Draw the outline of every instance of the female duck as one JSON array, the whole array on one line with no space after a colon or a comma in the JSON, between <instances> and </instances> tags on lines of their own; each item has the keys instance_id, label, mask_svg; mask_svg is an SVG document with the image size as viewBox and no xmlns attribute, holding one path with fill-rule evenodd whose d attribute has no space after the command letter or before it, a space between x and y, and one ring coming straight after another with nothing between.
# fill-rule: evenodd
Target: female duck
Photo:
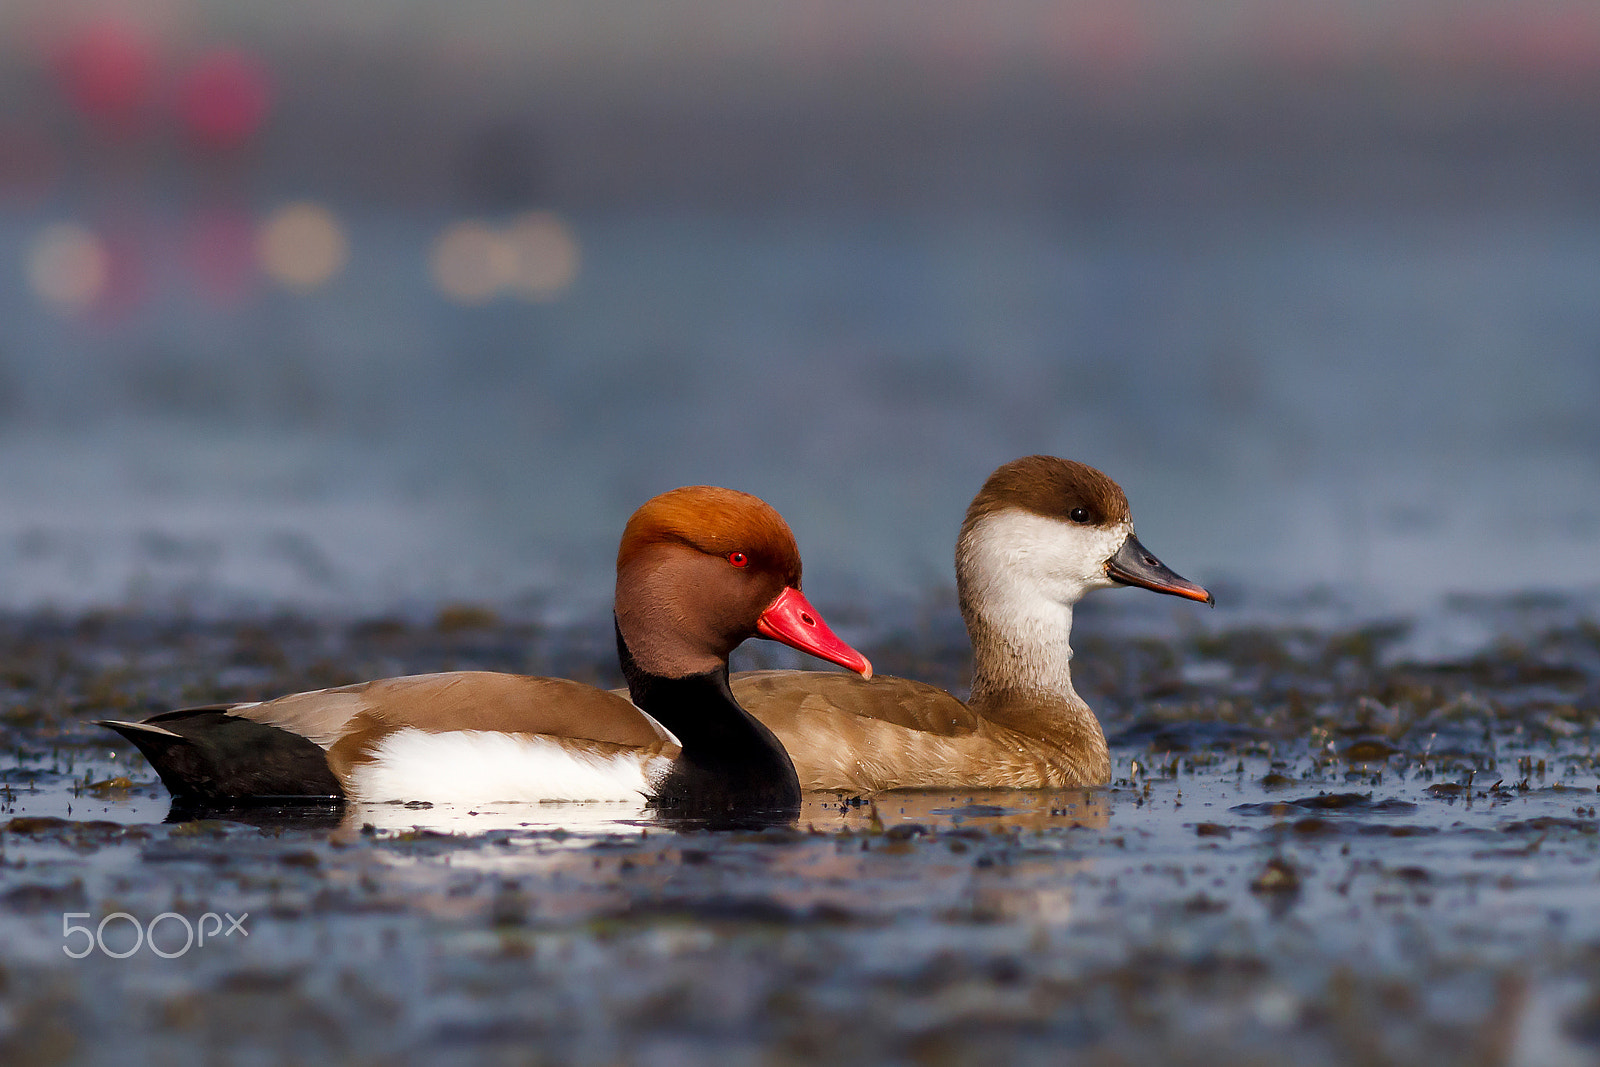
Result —
<instances>
[{"instance_id":1,"label":"female duck","mask_svg":"<svg viewBox=\"0 0 1600 1067\"><path fill-rule=\"evenodd\" d=\"M1092 466L1048 456L1030 456L1002 466L990 476L967 510L956 547L957 593L973 649L973 687L966 705L936 686L890 676L863 680L828 672L764 671L736 674L731 687L738 701L779 736L807 789L869 792L888 789L1079 787L1110 781L1109 754L1101 725L1071 684L1069 638L1073 606L1088 591L1125 583L1212 604L1208 591L1165 568L1135 537L1126 496L1117 484Z\"/></svg>"}]
</instances>

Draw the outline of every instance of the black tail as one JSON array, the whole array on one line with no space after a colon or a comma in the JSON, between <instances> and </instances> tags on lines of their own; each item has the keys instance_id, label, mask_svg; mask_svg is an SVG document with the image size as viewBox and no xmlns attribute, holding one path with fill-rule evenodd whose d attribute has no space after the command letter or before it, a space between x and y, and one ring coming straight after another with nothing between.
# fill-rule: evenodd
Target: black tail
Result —
<instances>
[{"instance_id":1,"label":"black tail","mask_svg":"<svg viewBox=\"0 0 1600 1067\"><path fill-rule=\"evenodd\" d=\"M96 723L115 731L140 748L174 798L202 801L240 800L281 803L287 801L342 799L344 793L321 748L309 739L288 731L229 714L225 705L165 712L140 722L100 721Z\"/></svg>"}]
</instances>

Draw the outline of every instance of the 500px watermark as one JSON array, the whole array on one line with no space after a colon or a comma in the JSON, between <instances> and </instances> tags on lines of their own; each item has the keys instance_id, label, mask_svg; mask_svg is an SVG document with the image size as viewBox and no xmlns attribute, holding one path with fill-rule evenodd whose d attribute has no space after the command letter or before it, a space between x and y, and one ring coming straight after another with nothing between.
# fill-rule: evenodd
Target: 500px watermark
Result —
<instances>
[{"instance_id":1,"label":"500px watermark","mask_svg":"<svg viewBox=\"0 0 1600 1067\"><path fill-rule=\"evenodd\" d=\"M78 924L74 920L91 918L91 913L63 913L63 951L69 958L82 959L97 949L106 956L118 959L130 957L145 947L161 958L172 959L182 957L192 949L204 947L209 939L232 937L236 932L248 938L249 932L244 925L248 912L235 917L229 913L205 912L196 923L175 912L163 912L145 924L131 914L119 911L107 914L94 926ZM106 936L109 925L113 934L112 945L108 946ZM157 926L163 927L160 945L157 941ZM73 944L74 937L81 937L81 943ZM125 928L132 933L120 933Z\"/></svg>"}]
</instances>

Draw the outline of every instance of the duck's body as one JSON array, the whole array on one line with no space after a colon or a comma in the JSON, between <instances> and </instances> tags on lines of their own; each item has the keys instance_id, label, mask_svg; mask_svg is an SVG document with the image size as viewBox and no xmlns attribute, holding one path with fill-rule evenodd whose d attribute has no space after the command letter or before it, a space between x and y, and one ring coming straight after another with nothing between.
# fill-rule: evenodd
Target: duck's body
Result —
<instances>
[{"instance_id":1,"label":"duck's body","mask_svg":"<svg viewBox=\"0 0 1600 1067\"><path fill-rule=\"evenodd\" d=\"M1209 592L1169 571L1135 539L1125 494L1112 480L1091 467L1054 457L1032 456L1005 465L992 474L969 508L956 546L957 581L961 607L973 648L973 689L966 704L936 686L891 676L866 679L822 672L770 671L736 674L731 686L738 701L776 733L793 761L803 788L857 792L922 788L1060 788L1103 784L1110 779L1109 753L1099 720L1072 687L1070 635L1073 605L1089 590L1130 583L1210 603Z\"/></svg>"},{"instance_id":2,"label":"duck's body","mask_svg":"<svg viewBox=\"0 0 1600 1067\"><path fill-rule=\"evenodd\" d=\"M439 803L484 800L627 799L648 793L680 749L669 732L623 697L569 680L485 672L451 672L383 679L256 702L173 711L136 723L106 723L147 751L158 746L166 758L152 761L173 793L207 798L321 796L366 801L420 800Z\"/></svg>"},{"instance_id":3,"label":"duck's body","mask_svg":"<svg viewBox=\"0 0 1600 1067\"><path fill-rule=\"evenodd\" d=\"M1103 732L1084 704L1051 706L1037 699L1027 700L1015 725L1008 725L1004 707L974 708L934 685L883 675L859 686L851 676L823 672L755 671L733 676L733 695L777 735L794 762L803 789L865 793L898 789L967 788L971 789L1062 788L1101 783L1109 779L1109 759Z\"/></svg>"},{"instance_id":4,"label":"duck's body","mask_svg":"<svg viewBox=\"0 0 1600 1067\"><path fill-rule=\"evenodd\" d=\"M175 796L206 801L332 797L366 801L474 802L651 798L659 808L717 811L798 806L799 788L792 766L773 734L740 708L728 689L726 656L734 646L758 632L870 674L868 661L833 635L798 591L800 564L791 533L776 512L753 496L693 486L653 499L631 518L619 551L616 621L619 652L632 699L562 679L470 671L392 678L286 696L274 700L169 712L138 723L104 722L140 747Z\"/></svg>"}]
</instances>

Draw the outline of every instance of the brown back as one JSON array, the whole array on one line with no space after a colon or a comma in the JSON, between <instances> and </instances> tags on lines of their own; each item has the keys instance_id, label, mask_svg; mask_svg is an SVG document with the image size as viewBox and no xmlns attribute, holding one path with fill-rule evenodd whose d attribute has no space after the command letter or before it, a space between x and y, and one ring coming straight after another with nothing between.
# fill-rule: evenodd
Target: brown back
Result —
<instances>
[{"instance_id":1,"label":"brown back","mask_svg":"<svg viewBox=\"0 0 1600 1067\"><path fill-rule=\"evenodd\" d=\"M869 681L853 674L822 671L767 670L736 673L729 679L736 701L771 727L787 718L831 712L846 729L850 718L870 719L940 736L957 736L974 731L979 718L951 694L933 685L890 676L876 676Z\"/></svg>"},{"instance_id":2,"label":"brown back","mask_svg":"<svg viewBox=\"0 0 1600 1067\"><path fill-rule=\"evenodd\" d=\"M803 788L871 792L886 789L966 788L1036 788L1102 784L1109 779L1110 766L1098 727L1078 732L1072 722L1054 730L1042 712L1022 730L982 717L939 688L901 678L862 678L832 672L764 671L735 674L731 687L741 704L777 735L792 758ZM1009 709L1001 709L1001 719L1010 718Z\"/></svg>"}]
</instances>

